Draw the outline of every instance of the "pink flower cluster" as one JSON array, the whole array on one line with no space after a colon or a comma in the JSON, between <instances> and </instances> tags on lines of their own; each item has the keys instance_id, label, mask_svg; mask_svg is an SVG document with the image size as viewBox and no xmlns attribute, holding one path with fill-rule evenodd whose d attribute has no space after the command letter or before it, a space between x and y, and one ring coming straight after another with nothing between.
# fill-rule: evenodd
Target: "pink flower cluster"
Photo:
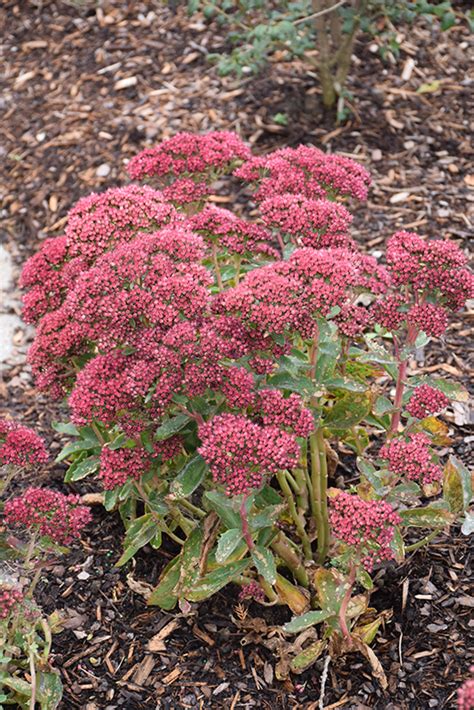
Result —
<instances>
[{"instance_id":1,"label":"pink flower cluster","mask_svg":"<svg viewBox=\"0 0 474 710\"><path fill-rule=\"evenodd\" d=\"M466 680L458 690L457 705L458 710L474 710L474 677L473 677ZM474 666L471 666L470 669L471 674L474 674Z\"/></svg>"},{"instance_id":2,"label":"pink flower cluster","mask_svg":"<svg viewBox=\"0 0 474 710\"><path fill-rule=\"evenodd\" d=\"M427 485L440 480L442 476L442 469L434 462L430 447L430 439L424 433L420 433L411 434L407 440L403 438L395 438L386 443L380 450L380 456L388 461L388 467L391 472L399 476L403 476L410 480L415 481L423 485Z\"/></svg>"},{"instance_id":3,"label":"pink flower cluster","mask_svg":"<svg viewBox=\"0 0 474 710\"><path fill-rule=\"evenodd\" d=\"M292 241L298 246L311 247L316 249L334 247L351 247L354 243L347 232L352 221L352 216L343 205L323 199L315 200L307 199L303 194L284 194L265 198L260 205L263 222L268 226L290 236Z\"/></svg>"},{"instance_id":4,"label":"pink flower cluster","mask_svg":"<svg viewBox=\"0 0 474 710\"><path fill-rule=\"evenodd\" d=\"M398 293L391 295L375 304L372 311L375 321L390 330L397 330L406 324L415 333L420 330L433 337L440 337L445 331L448 324L448 311L453 311L462 307L468 299L474 296L474 276L465 267L466 257L456 244L447 240L435 240L427 241L415 233L401 231L391 237L387 245L387 264L394 286L399 289L403 287L404 295Z\"/></svg>"},{"instance_id":5,"label":"pink flower cluster","mask_svg":"<svg viewBox=\"0 0 474 710\"><path fill-rule=\"evenodd\" d=\"M152 468L153 464L170 460L181 451L182 442L179 436L175 436L165 441L156 443L152 454L140 447L128 449L117 449L113 450L106 446L102 448L100 459L100 470L99 477L102 481L105 490L109 490L122 485L129 479L138 480Z\"/></svg>"},{"instance_id":6,"label":"pink flower cluster","mask_svg":"<svg viewBox=\"0 0 474 710\"><path fill-rule=\"evenodd\" d=\"M68 545L80 536L84 528L91 520L91 513L87 506L79 505L79 496L73 495L66 495L50 489L34 488L29 488L19 496L6 502L4 508L4 517L7 525L13 527L20 526L48 537L58 544Z\"/></svg>"},{"instance_id":7,"label":"pink flower cluster","mask_svg":"<svg viewBox=\"0 0 474 710\"><path fill-rule=\"evenodd\" d=\"M432 303L422 303L409 306L409 301L400 294L393 294L375 302L371 309L371 315L376 322L389 330L398 330L402 327L407 325L416 332L423 331L428 335L434 337L440 337L445 331L448 325L448 318L446 309L442 306Z\"/></svg>"},{"instance_id":8,"label":"pink flower cluster","mask_svg":"<svg viewBox=\"0 0 474 710\"><path fill-rule=\"evenodd\" d=\"M375 563L394 558L394 553L390 546L394 535L394 527L401 522L400 517L387 502L380 500L364 500L358 496L341 491L333 498L330 498L330 512L329 517L333 536L351 546L356 548L362 563L367 570L371 571Z\"/></svg>"},{"instance_id":9,"label":"pink flower cluster","mask_svg":"<svg viewBox=\"0 0 474 710\"><path fill-rule=\"evenodd\" d=\"M427 335L435 337L440 337L445 331L448 325L448 319L446 310L442 306L431 303L422 303L411 307L407 314L407 324L413 326L418 330L424 331Z\"/></svg>"},{"instance_id":10,"label":"pink flower cluster","mask_svg":"<svg viewBox=\"0 0 474 710\"><path fill-rule=\"evenodd\" d=\"M51 388L56 384L60 391L70 372L70 358L90 353L97 347L105 354L118 346L133 346L142 328L159 327L163 333L181 320L193 318L201 315L209 299L208 290L210 276L207 270L199 264L204 252L203 239L180 226L170 226L153 233L139 235L128 245L120 245L100 257L94 266L82 273L77 279L60 308L44 316L39 324L35 341L29 352L29 360L40 387Z\"/></svg>"},{"instance_id":11,"label":"pink flower cluster","mask_svg":"<svg viewBox=\"0 0 474 710\"><path fill-rule=\"evenodd\" d=\"M263 389L258 392L256 410L261 413L262 421L264 426L275 426L292 431L297 437L308 437L310 433L314 430L314 419L311 410L304 407L302 398L298 395L293 393L286 398L280 390L272 389Z\"/></svg>"},{"instance_id":12,"label":"pink flower cluster","mask_svg":"<svg viewBox=\"0 0 474 710\"><path fill-rule=\"evenodd\" d=\"M92 261L116 244L132 241L141 231L154 231L180 218L174 208L166 202L162 194L148 186L140 186L132 184L124 187L112 188L100 194L93 193L81 199L69 213L65 232L69 256L79 256Z\"/></svg>"},{"instance_id":13,"label":"pink flower cluster","mask_svg":"<svg viewBox=\"0 0 474 710\"><path fill-rule=\"evenodd\" d=\"M198 450L209 466L215 482L225 485L227 496L244 494L253 489L260 488L265 481L279 471L295 466L299 457L299 447L295 436L275 426L262 426L244 416L225 413L217 416L199 427L199 436L202 443Z\"/></svg>"},{"instance_id":14,"label":"pink flower cluster","mask_svg":"<svg viewBox=\"0 0 474 710\"><path fill-rule=\"evenodd\" d=\"M12 610L23 601L24 596L21 590L4 583L0 582L0 620L7 618Z\"/></svg>"},{"instance_id":15,"label":"pink flower cluster","mask_svg":"<svg viewBox=\"0 0 474 710\"><path fill-rule=\"evenodd\" d=\"M81 259L67 262L68 254L66 237L62 236L46 240L39 252L28 259L22 271L20 279L20 287L30 289L23 297L23 317L27 323L36 323L46 313L59 307L63 300L64 296L76 275L85 267Z\"/></svg>"},{"instance_id":16,"label":"pink flower cluster","mask_svg":"<svg viewBox=\"0 0 474 710\"><path fill-rule=\"evenodd\" d=\"M406 407L407 412L412 416L421 419L425 418L431 414L435 414L441 411L448 406L449 400L443 392L426 384L415 388L415 389Z\"/></svg>"},{"instance_id":17,"label":"pink flower cluster","mask_svg":"<svg viewBox=\"0 0 474 710\"><path fill-rule=\"evenodd\" d=\"M407 310L405 298L400 294L390 294L374 302L371 308L371 313L374 321L388 330L398 330L406 320L406 310Z\"/></svg>"},{"instance_id":18,"label":"pink flower cluster","mask_svg":"<svg viewBox=\"0 0 474 710\"><path fill-rule=\"evenodd\" d=\"M247 584L243 585L239 593L239 602L248 599L252 599L256 601L262 603L265 599L265 595L260 585L256 581L252 581Z\"/></svg>"},{"instance_id":19,"label":"pink flower cluster","mask_svg":"<svg viewBox=\"0 0 474 710\"><path fill-rule=\"evenodd\" d=\"M341 306L339 313L335 316L334 321L337 325L340 333L345 336L352 339L356 338L365 331L372 321L372 314L370 310L364 307L346 303Z\"/></svg>"},{"instance_id":20,"label":"pink flower cluster","mask_svg":"<svg viewBox=\"0 0 474 710\"><path fill-rule=\"evenodd\" d=\"M181 178L173 182L173 184L163 188L163 197L178 208L183 205L194 203L199 203L205 199L210 194L210 190L205 182L197 182L190 178Z\"/></svg>"},{"instance_id":21,"label":"pink flower cluster","mask_svg":"<svg viewBox=\"0 0 474 710\"><path fill-rule=\"evenodd\" d=\"M21 467L45 463L48 459L44 441L32 429L22 426L14 421L0 418L0 465L4 465L9 464Z\"/></svg>"},{"instance_id":22,"label":"pink flower cluster","mask_svg":"<svg viewBox=\"0 0 474 710\"><path fill-rule=\"evenodd\" d=\"M170 138L165 140L154 148L146 149L131 159L128 166L128 171L132 179L142 179L146 177L166 177L187 176L229 169L236 162L250 158L250 151L235 133L224 131L215 131L202 135L184 132L179 133Z\"/></svg>"},{"instance_id":23,"label":"pink flower cluster","mask_svg":"<svg viewBox=\"0 0 474 710\"><path fill-rule=\"evenodd\" d=\"M370 175L366 169L351 159L343 156L326 154L315 147L301 145L296 148L285 148L275 151L267 156L251 158L233 173L238 177L259 186L254 196L259 201L275 195L282 195L286 193L303 194L310 199L337 195L354 197L365 201L371 181Z\"/></svg>"},{"instance_id":24,"label":"pink flower cluster","mask_svg":"<svg viewBox=\"0 0 474 710\"><path fill-rule=\"evenodd\" d=\"M254 330L277 334L293 331L299 332L304 339L312 337L315 327L315 318L326 315L336 306L341 308L349 306L354 297L354 293L367 291L380 294L387 288L388 278L384 269L371 257L344 249L322 249L302 248L294 252L287 261L276 262L249 272L238 286L227 290L216 299L214 306L216 312L230 314L240 319Z\"/></svg>"},{"instance_id":25,"label":"pink flower cluster","mask_svg":"<svg viewBox=\"0 0 474 710\"><path fill-rule=\"evenodd\" d=\"M27 261L21 274L20 285L30 290L23 297L24 317L27 322L37 323L42 316L59 308L80 274L92 266L96 259L109 249L121 243L128 242L144 231L153 231L168 224L181 224L182 219L161 193L146 186L131 185L121 188L112 188L101 194L92 194L80 200L69 213L65 236L46 240L39 252Z\"/></svg>"},{"instance_id":26,"label":"pink flower cluster","mask_svg":"<svg viewBox=\"0 0 474 710\"><path fill-rule=\"evenodd\" d=\"M464 268L467 261L466 257L456 244L447 240L436 240L426 241L419 234L403 231L394 234L387 243L387 250L386 257L395 285L412 285L416 291L431 290L439 290L448 301L449 307L453 309L461 307L469 296L464 289L468 283L472 290L472 278L464 281L466 274L471 275ZM458 288L453 288L458 280Z\"/></svg>"},{"instance_id":27,"label":"pink flower cluster","mask_svg":"<svg viewBox=\"0 0 474 710\"><path fill-rule=\"evenodd\" d=\"M240 218L230 211L210 205L200 212L189 218L189 224L194 231L202 235L206 242L211 246L215 244L221 252L226 251L230 254L236 254L240 255L256 253L266 254L279 259L278 251L271 247L271 234L264 228Z\"/></svg>"}]
</instances>

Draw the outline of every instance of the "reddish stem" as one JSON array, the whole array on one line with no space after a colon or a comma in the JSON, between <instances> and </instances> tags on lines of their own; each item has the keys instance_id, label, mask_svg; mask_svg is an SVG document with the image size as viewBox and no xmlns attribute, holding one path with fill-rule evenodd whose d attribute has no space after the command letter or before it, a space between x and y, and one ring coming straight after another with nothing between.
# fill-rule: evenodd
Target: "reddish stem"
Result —
<instances>
[{"instance_id":1,"label":"reddish stem","mask_svg":"<svg viewBox=\"0 0 474 710\"><path fill-rule=\"evenodd\" d=\"M247 499L247 495L244 495L242 501L240 508L240 515L242 527L242 533L249 550L252 550L255 546L250 532L247 515L246 505Z\"/></svg>"},{"instance_id":2,"label":"reddish stem","mask_svg":"<svg viewBox=\"0 0 474 710\"><path fill-rule=\"evenodd\" d=\"M395 411L392 413L389 436L394 436L397 432L399 427L401 415L403 397L408 363L407 359L400 361L399 356L400 349L396 338L394 341L395 351L398 361L398 371L395 396L394 401L394 407ZM415 342L418 334L418 330L409 325L407 336L407 345L413 345Z\"/></svg>"},{"instance_id":3,"label":"reddish stem","mask_svg":"<svg viewBox=\"0 0 474 710\"><path fill-rule=\"evenodd\" d=\"M356 568L353 564L350 569L349 578L347 582L348 586L342 602L339 613L339 620L341 629L344 637L350 646L352 642L351 634L348 627L346 617L347 608L351 597L352 591L356 576Z\"/></svg>"},{"instance_id":4,"label":"reddish stem","mask_svg":"<svg viewBox=\"0 0 474 710\"><path fill-rule=\"evenodd\" d=\"M395 410L392 414L390 429L390 435L392 436L397 433L400 422L403 396L404 391L408 360L406 360L399 363L398 368L398 373L395 396L394 405Z\"/></svg>"}]
</instances>

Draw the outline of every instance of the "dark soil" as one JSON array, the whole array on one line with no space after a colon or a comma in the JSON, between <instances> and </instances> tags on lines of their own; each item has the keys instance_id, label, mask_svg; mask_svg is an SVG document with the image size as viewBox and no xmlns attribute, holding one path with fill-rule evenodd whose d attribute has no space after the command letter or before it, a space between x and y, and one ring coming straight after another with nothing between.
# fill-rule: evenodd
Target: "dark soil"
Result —
<instances>
[{"instance_id":1,"label":"dark soil","mask_svg":"<svg viewBox=\"0 0 474 710\"><path fill-rule=\"evenodd\" d=\"M206 25L200 17L190 20L181 8L175 16L158 2L78 1L7 2L0 9L3 93L0 98L3 240L19 264L36 249L41 238L61 233L67 211L81 195L127 181L123 162L145 146L181 130L234 129L252 142L257 152L305 141L358 158L373 172L374 186L367 206L358 206L355 217L356 237L375 252L392 232L402 227L435 236L441 233L465 245L472 234L474 177L472 173L472 84L468 78L469 45L473 43L463 22L443 34L422 24L415 29L402 28L400 63L384 65L365 40L359 41L350 87L356 98L353 118L340 127L321 109L319 87L303 62L272 63L263 76L242 81L218 77L204 55L223 44L218 28ZM54 663L61 671L66 689L61 709L236 708L318 708L323 661L304 674L279 683L274 677L275 657L264 645L274 626L285 620L283 610L239 606L235 590L229 589L184 615L147 608L143 597L174 550L142 553L124 570L113 567L120 555L122 530L119 518L105 514L98 505L88 540L44 576L37 595L45 610L64 609L67 628L54 639ZM378 609L394 610L373 646L389 678L389 691L382 692L366 663L354 654L330 665L323 707L344 709L411 710L455 707L455 693L470 664L468 642L473 626L472 554L459 530L449 538L441 533L431 548L414 553L399 570L380 570L372 603ZM16 334L16 350L0 381L0 408L39 428L57 451L61 442L52 436L51 421L67 418L66 410L36 392L25 364L25 352L32 335L26 328ZM413 367L470 383L468 316L454 318L443 342L436 342ZM467 464L474 459L468 412L460 405L447 413L456 452ZM147 641L174 620L177 626L163 639L164 650L150 653ZM52 465L39 482L61 486L62 468ZM408 59L416 60L410 79L400 78ZM6 300L6 309L19 311L17 291ZM273 123L277 112L288 115L287 128ZM135 85L122 90L116 82L134 77ZM88 484L77 489L81 493L92 490Z\"/></svg>"}]
</instances>

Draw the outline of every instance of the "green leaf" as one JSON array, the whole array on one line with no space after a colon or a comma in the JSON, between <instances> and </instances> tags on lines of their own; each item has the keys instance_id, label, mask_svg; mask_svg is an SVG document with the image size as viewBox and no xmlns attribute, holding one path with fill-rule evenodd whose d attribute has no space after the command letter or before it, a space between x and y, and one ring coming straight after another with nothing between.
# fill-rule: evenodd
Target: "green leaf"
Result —
<instances>
[{"instance_id":1,"label":"green leaf","mask_svg":"<svg viewBox=\"0 0 474 710\"><path fill-rule=\"evenodd\" d=\"M376 398L373 409L374 414L378 416L383 416L384 414L391 413L394 409L393 402L388 399L388 397L380 396Z\"/></svg>"},{"instance_id":2,"label":"green leaf","mask_svg":"<svg viewBox=\"0 0 474 710\"><path fill-rule=\"evenodd\" d=\"M465 515L465 519L463 522L461 529L462 533L466 536L470 535L470 534L474 533L474 513L467 511Z\"/></svg>"},{"instance_id":3,"label":"green leaf","mask_svg":"<svg viewBox=\"0 0 474 710\"><path fill-rule=\"evenodd\" d=\"M184 414L179 414L171 418L165 422L155 431L154 438L157 441L162 441L169 438L181 430L191 421L191 417L183 413Z\"/></svg>"},{"instance_id":4,"label":"green leaf","mask_svg":"<svg viewBox=\"0 0 474 710\"><path fill-rule=\"evenodd\" d=\"M362 354L359 359L360 362L365 362L381 364L386 371L391 375L394 380L397 376L397 363L394 357L381 345L374 343L369 340L366 340L369 351Z\"/></svg>"},{"instance_id":5,"label":"green leaf","mask_svg":"<svg viewBox=\"0 0 474 710\"><path fill-rule=\"evenodd\" d=\"M277 505L282 503L282 499L275 489L270 486L266 484L258 493L255 498L255 505L259 508L264 508L267 506Z\"/></svg>"},{"instance_id":6,"label":"green leaf","mask_svg":"<svg viewBox=\"0 0 474 710\"><path fill-rule=\"evenodd\" d=\"M150 542L156 534L157 528L157 524L149 512L133 521L127 531L124 542L124 552L115 566L120 567L127 563L136 553L140 549Z\"/></svg>"},{"instance_id":7,"label":"green leaf","mask_svg":"<svg viewBox=\"0 0 474 710\"><path fill-rule=\"evenodd\" d=\"M192 602L198 602L208 598L217 592L222 588L242 574L249 564L250 558L231 563L210 572L197 581L192 590L187 593L186 599Z\"/></svg>"},{"instance_id":8,"label":"green leaf","mask_svg":"<svg viewBox=\"0 0 474 710\"><path fill-rule=\"evenodd\" d=\"M274 115L272 119L275 124L283 126L287 126L288 124L288 117L286 113L281 113L279 112Z\"/></svg>"},{"instance_id":9,"label":"green leaf","mask_svg":"<svg viewBox=\"0 0 474 710\"><path fill-rule=\"evenodd\" d=\"M473 497L472 480L470 473L460 460L451 455L444 469L443 488L443 497L447 502L451 511L455 514L464 512L469 506Z\"/></svg>"},{"instance_id":10,"label":"green leaf","mask_svg":"<svg viewBox=\"0 0 474 710\"><path fill-rule=\"evenodd\" d=\"M187 539L182 549L181 556L181 565L180 580L178 588L178 596L184 595L186 598L188 590L194 588L194 584L199 575L199 565L204 536L203 530L197 526L191 533Z\"/></svg>"},{"instance_id":11,"label":"green leaf","mask_svg":"<svg viewBox=\"0 0 474 710\"><path fill-rule=\"evenodd\" d=\"M405 558L406 551L404 542L403 537L398 527L394 527L394 534L390 546L395 554L396 561L401 563Z\"/></svg>"},{"instance_id":12,"label":"green leaf","mask_svg":"<svg viewBox=\"0 0 474 710\"><path fill-rule=\"evenodd\" d=\"M132 439L127 438L125 434L119 432L111 441L106 444L110 450L116 450L122 448L126 448L128 449L136 447L136 442Z\"/></svg>"},{"instance_id":13,"label":"green leaf","mask_svg":"<svg viewBox=\"0 0 474 710\"><path fill-rule=\"evenodd\" d=\"M285 507L285 506L281 501L279 505L269 506L263 510L252 514L249 517L249 526L252 532L272 525L276 519Z\"/></svg>"},{"instance_id":14,"label":"green leaf","mask_svg":"<svg viewBox=\"0 0 474 710\"><path fill-rule=\"evenodd\" d=\"M58 422L54 422L51 427L57 432L71 436L79 436L79 429L75 425L70 422L66 423Z\"/></svg>"},{"instance_id":15,"label":"green leaf","mask_svg":"<svg viewBox=\"0 0 474 710\"><path fill-rule=\"evenodd\" d=\"M65 475L64 482L69 483L81 480L98 471L100 464L100 460L98 456L93 456L78 462L74 462L69 468Z\"/></svg>"},{"instance_id":16,"label":"green leaf","mask_svg":"<svg viewBox=\"0 0 474 710\"><path fill-rule=\"evenodd\" d=\"M177 602L178 596L175 590L180 578L180 572L181 556L178 555L165 567L161 576L159 583L152 592L147 601L147 606L158 606L163 609L168 611L174 608Z\"/></svg>"},{"instance_id":17,"label":"green leaf","mask_svg":"<svg viewBox=\"0 0 474 710\"><path fill-rule=\"evenodd\" d=\"M283 626L283 630L287 633L298 633L306 629L322 622L332 615L330 611L326 610L316 610L314 611L310 611L300 616L294 618Z\"/></svg>"},{"instance_id":18,"label":"green leaf","mask_svg":"<svg viewBox=\"0 0 474 710\"><path fill-rule=\"evenodd\" d=\"M208 468L206 463L200 455L197 455L188 461L171 485L170 492L176 498L185 498L189 496L199 487L208 472Z\"/></svg>"},{"instance_id":19,"label":"green leaf","mask_svg":"<svg viewBox=\"0 0 474 710\"><path fill-rule=\"evenodd\" d=\"M148 453L153 454L154 452L154 447L152 438L151 434L149 430L143 430L140 435L140 440L143 446Z\"/></svg>"},{"instance_id":20,"label":"green leaf","mask_svg":"<svg viewBox=\"0 0 474 710\"><path fill-rule=\"evenodd\" d=\"M339 355L341 351L341 342L337 335L337 331L329 334L320 341L318 348L318 355L315 370L315 378L318 383L324 383L333 375Z\"/></svg>"},{"instance_id":21,"label":"green leaf","mask_svg":"<svg viewBox=\"0 0 474 710\"><path fill-rule=\"evenodd\" d=\"M5 686L10 688L20 695L29 698L31 697L31 691L32 693L31 685L27 682L19 678L14 676L8 675L2 673L0 677L0 682Z\"/></svg>"},{"instance_id":22,"label":"green leaf","mask_svg":"<svg viewBox=\"0 0 474 710\"><path fill-rule=\"evenodd\" d=\"M317 593L320 608L329 612L331 616L338 614L345 592L345 579L336 569L326 569L321 567L317 569L314 575L314 582Z\"/></svg>"},{"instance_id":23,"label":"green leaf","mask_svg":"<svg viewBox=\"0 0 474 710\"><path fill-rule=\"evenodd\" d=\"M120 489L118 487L111 490L106 490L104 498L104 506L105 510L109 512L113 510L116 506L118 502L119 498L119 493Z\"/></svg>"},{"instance_id":24,"label":"green leaf","mask_svg":"<svg viewBox=\"0 0 474 710\"><path fill-rule=\"evenodd\" d=\"M155 534L153 538L150 540L150 544L152 548L156 550L161 548L162 540L162 533L160 529L157 529Z\"/></svg>"},{"instance_id":25,"label":"green leaf","mask_svg":"<svg viewBox=\"0 0 474 710\"><path fill-rule=\"evenodd\" d=\"M382 622L382 616L378 616L374 621L358 626L353 629L353 634L359 637L365 644L369 644L373 641Z\"/></svg>"},{"instance_id":26,"label":"green leaf","mask_svg":"<svg viewBox=\"0 0 474 710\"><path fill-rule=\"evenodd\" d=\"M37 673L37 700L41 706L41 710L57 710L62 698L63 688L59 672L49 671L51 672L41 672Z\"/></svg>"},{"instance_id":27,"label":"green leaf","mask_svg":"<svg viewBox=\"0 0 474 710\"><path fill-rule=\"evenodd\" d=\"M367 387L365 384L351 379L346 377L339 376L329 378L320 383L325 385L325 388L330 391L339 390L362 393L367 391Z\"/></svg>"},{"instance_id":28,"label":"green leaf","mask_svg":"<svg viewBox=\"0 0 474 710\"><path fill-rule=\"evenodd\" d=\"M199 9L200 5L200 0L188 0L188 11L189 15L195 14Z\"/></svg>"},{"instance_id":29,"label":"green leaf","mask_svg":"<svg viewBox=\"0 0 474 710\"><path fill-rule=\"evenodd\" d=\"M349 428L359 423L366 416L370 413L372 402L372 398L370 392L365 392L364 394L352 393L347 393L338 399L333 406L324 408L323 415L324 419L323 424L331 429L344 429Z\"/></svg>"},{"instance_id":30,"label":"green leaf","mask_svg":"<svg viewBox=\"0 0 474 710\"><path fill-rule=\"evenodd\" d=\"M233 528L228 530L221 535L218 542L215 557L217 562L220 564L224 563L242 541L242 529Z\"/></svg>"},{"instance_id":31,"label":"green leaf","mask_svg":"<svg viewBox=\"0 0 474 710\"><path fill-rule=\"evenodd\" d=\"M327 640L318 640L305 649L292 659L290 666L291 671L296 674L302 673L309 668L312 664L316 662L323 652L327 644Z\"/></svg>"},{"instance_id":32,"label":"green leaf","mask_svg":"<svg viewBox=\"0 0 474 710\"><path fill-rule=\"evenodd\" d=\"M84 438L66 445L61 451L60 454L56 457L55 462L60 462L68 458L75 453L97 449L99 448L97 439Z\"/></svg>"},{"instance_id":33,"label":"green leaf","mask_svg":"<svg viewBox=\"0 0 474 710\"><path fill-rule=\"evenodd\" d=\"M207 501L208 501L210 509L215 511L219 516L224 524L228 528L240 528L241 524L240 516L233 508L231 499L222 493L215 491L207 491L202 498Z\"/></svg>"},{"instance_id":34,"label":"green leaf","mask_svg":"<svg viewBox=\"0 0 474 710\"><path fill-rule=\"evenodd\" d=\"M147 502L147 507L160 516L164 516L169 512L169 508L167 504L157 491L150 491Z\"/></svg>"},{"instance_id":35,"label":"green leaf","mask_svg":"<svg viewBox=\"0 0 474 710\"><path fill-rule=\"evenodd\" d=\"M285 372L279 372L272 376L268 381L271 386L280 390L287 390L291 392L295 392L303 396L310 396L314 391L314 385L311 379L305 376L293 377Z\"/></svg>"},{"instance_id":36,"label":"green leaf","mask_svg":"<svg viewBox=\"0 0 474 710\"><path fill-rule=\"evenodd\" d=\"M357 573L357 580L366 590L370 591L374 588L374 584L372 579L368 573L364 569L360 568Z\"/></svg>"},{"instance_id":37,"label":"green leaf","mask_svg":"<svg viewBox=\"0 0 474 710\"><path fill-rule=\"evenodd\" d=\"M251 555L259 574L262 575L267 582L272 585L275 584L277 572L275 559L271 551L261 546L255 546L251 551Z\"/></svg>"},{"instance_id":38,"label":"green leaf","mask_svg":"<svg viewBox=\"0 0 474 710\"><path fill-rule=\"evenodd\" d=\"M387 502L397 502L411 500L420 496L422 493L421 487L414 481L408 481L408 480L396 486L390 491L386 497Z\"/></svg>"},{"instance_id":39,"label":"green leaf","mask_svg":"<svg viewBox=\"0 0 474 710\"><path fill-rule=\"evenodd\" d=\"M427 506L422 508L418 508L399 511L403 526L408 527L437 528L442 528L452 522L453 516L451 512L441 508L435 508L431 506Z\"/></svg>"},{"instance_id":40,"label":"green leaf","mask_svg":"<svg viewBox=\"0 0 474 710\"><path fill-rule=\"evenodd\" d=\"M456 17L454 13L447 11L443 16L441 22L441 27L442 31L445 31L449 29L453 26L455 25Z\"/></svg>"}]
</instances>

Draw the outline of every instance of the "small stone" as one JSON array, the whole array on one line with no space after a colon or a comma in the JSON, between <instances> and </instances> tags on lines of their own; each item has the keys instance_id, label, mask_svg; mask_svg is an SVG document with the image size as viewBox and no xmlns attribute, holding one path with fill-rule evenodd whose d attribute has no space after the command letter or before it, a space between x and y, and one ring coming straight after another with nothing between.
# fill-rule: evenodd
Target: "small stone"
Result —
<instances>
[{"instance_id":1,"label":"small stone","mask_svg":"<svg viewBox=\"0 0 474 710\"><path fill-rule=\"evenodd\" d=\"M403 202L405 202L410 195L410 193L406 191L405 191L394 194L389 200L391 204L397 204Z\"/></svg>"},{"instance_id":2,"label":"small stone","mask_svg":"<svg viewBox=\"0 0 474 710\"><path fill-rule=\"evenodd\" d=\"M44 141L46 137L46 133L43 131L36 133L36 140L41 143L42 142Z\"/></svg>"},{"instance_id":3,"label":"small stone","mask_svg":"<svg viewBox=\"0 0 474 710\"><path fill-rule=\"evenodd\" d=\"M84 581L90 578L90 574L89 573L85 571L81 571L77 576L78 579L82 581Z\"/></svg>"},{"instance_id":4,"label":"small stone","mask_svg":"<svg viewBox=\"0 0 474 710\"><path fill-rule=\"evenodd\" d=\"M428 624L426 628L432 633L436 633L440 631L442 631L448 628L446 624L439 624L431 623L433 624Z\"/></svg>"},{"instance_id":5,"label":"small stone","mask_svg":"<svg viewBox=\"0 0 474 710\"><path fill-rule=\"evenodd\" d=\"M133 77L129 77L118 80L115 84L114 87L115 90L121 90L132 87L136 85L138 81L136 76L131 76Z\"/></svg>"},{"instance_id":6,"label":"small stone","mask_svg":"<svg viewBox=\"0 0 474 710\"><path fill-rule=\"evenodd\" d=\"M110 174L111 168L107 163L103 163L97 168L96 172L96 176L99 177L106 177Z\"/></svg>"},{"instance_id":7,"label":"small stone","mask_svg":"<svg viewBox=\"0 0 474 710\"><path fill-rule=\"evenodd\" d=\"M87 637L87 633L83 631L79 630L73 630L73 633L78 640L82 640Z\"/></svg>"},{"instance_id":8,"label":"small stone","mask_svg":"<svg viewBox=\"0 0 474 710\"><path fill-rule=\"evenodd\" d=\"M371 154L371 158L373 162L377 162L381 160L382 160L383 154L382 156L382 151L379 149L374 149Z\"/></svg>"}]
</instances>

